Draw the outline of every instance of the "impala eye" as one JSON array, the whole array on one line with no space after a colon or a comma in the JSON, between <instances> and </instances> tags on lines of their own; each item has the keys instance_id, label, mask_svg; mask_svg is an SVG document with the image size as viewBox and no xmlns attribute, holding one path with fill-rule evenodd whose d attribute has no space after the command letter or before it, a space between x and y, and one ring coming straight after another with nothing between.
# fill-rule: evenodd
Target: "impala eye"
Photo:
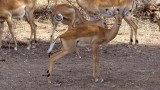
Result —
<instances>
[{"instance_id":1,"label":"impala eye","mask_svg":"<svg viewBox=\"0 0 160 90\"><path fill-rule=\"evenodd\" d=\"M108 9L105 10L108 11Z\"/></svg>"}]
</instances>

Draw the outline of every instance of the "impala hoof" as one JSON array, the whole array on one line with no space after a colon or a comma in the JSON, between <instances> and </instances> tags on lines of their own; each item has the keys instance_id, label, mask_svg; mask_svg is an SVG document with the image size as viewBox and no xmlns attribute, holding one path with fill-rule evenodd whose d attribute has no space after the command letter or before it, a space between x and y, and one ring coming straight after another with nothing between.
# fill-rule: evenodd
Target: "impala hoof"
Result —
<instances>
[{"instance_id":1,"label":"impala hoof","mask_svg":"<svg viewBox=\"0 0 160 90\"><path fill-rule=\"evenodd\" d=\"M132 42L129 42L129 45L132 45Z\"/></svg>"},{"instance_id":2,"label":"impala hoof","mask_svg":"<svg viewBox=\"0 0 160 90\"><path fill-rule=\"evenodd\" d=\"M75 55L75 57L82 58L80 55Z\"/></svg>"},{"instance_id":3,"label":"impala hoof","mask_svg":"<svg viewBox=\"0 0 160 90\"><path fill-rule=\"evenodd\" d=\"M49 70L47 70L47 75L49 72Z\"/></svg>"},{"instance_id":4,"label":"impala hoof","mask_svg":"<svg viewBox=\"0 0 160 90\"><path fill-rule=\"evenodd\" d=\"M50 58L51 54L51 53L52 52L48 53L48 57Z\"/></svg>"},{"instance_id":5,"label":"impala hoof","mask_svg":"<svg viewBox=\"0 0 160 90\"><path fill-rule=\"evenodd\" d=\"M16 52L18 50L16 46L14 49Z\"/></svg>"},{"instance_id":6,"label":"impala hoof","mask_svg":"<svg viewBox=\"0 0 160 90\"><path fill-rule=\"evenodd\" d=\"M100 83L103 83L104 81L104 79L102 79L101 78Z\"/></svg>"},{"instance_id":7,"label":"impala hoof","mask_svg":"<svg viewBox=\"0 0 160 90\"><path fill-rule=\"evenodd\" d=\"M29 46L27 48L29 51L31 47Z\"/></svg>"},{"instance_id":8,"label":"impala hoof","mask_svg":"<svg viewBox=\"0 0 160 90\"><path fill-rule=\"evenodd\" d=\"M36 41L35 39L35 43L38 43L37 39Z\"/></svg>"},{"instance_id":9,"label":"impala hoof","mask_svg":"<svg viewBox=\"0 0 160 90\"><path fill-rule=\"evenodd\" d=\"M52 83L50 79L48 79L48 83Z\"/></svg>"},{"instance_id":10,"label":"impala hoof","mask_svg":"<svg viewBox=\"0 0 160 90\"><path fill-rule=\"evenodd\" d=\"M100 82L101 83L105 82L104 81L102 78L100 79L95 79L95 82L98 83Z\"/></svg>"},{"instance_id":11,"label":"impala hoof","mask_svg":"<svg viewBox=\"0 0 160 90\"><path fill-rule=\"evenodd\" d=\"M79 56L77 57L81 59L83 57Z\"/></svg>"},{"instance_id":12,"label":"impala hoof","mask_svg":"<svg viewBox=\"0 0 160 90\"><path fill-rule=\"evenodd\" d=\"M95 79L95 82L98 83L100 81L97 79Z\"/></svg>"},{"instance_id":13,"label":"impala hoof","mask_svg":"<svg viewBox=\"0 0 160 90\"><path fill-rule=\"evenodd\" d=\"M135 47L134 45L134 49L137 49L137 44Z\"/></svg>"},{"instance_id":14,"label":"impala hoof","mask_svg":"<svg viewBox=\"0 0 160 90\"><path fill-rule=\"evenodd\" d=\"M37 46L33 45L32 48L35 49L36 47Z\"/></svg>"}]
</instances>

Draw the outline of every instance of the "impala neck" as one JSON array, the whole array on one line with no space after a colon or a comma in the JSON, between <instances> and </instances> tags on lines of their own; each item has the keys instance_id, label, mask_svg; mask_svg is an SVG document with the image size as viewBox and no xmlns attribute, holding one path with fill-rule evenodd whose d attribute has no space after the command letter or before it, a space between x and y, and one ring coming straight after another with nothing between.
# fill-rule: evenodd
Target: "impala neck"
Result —
<instances>
[{"instance_id":1,"label":"impala neck","mask_svg":"<svg viewBox=\"0 0 160 90\"><path fill-rule=\"evenodd\" d=\"M75 16L77 16L76 19L78 17L79 20L77 21L81 23L83 22L86 22L87 21L80 12L75 6L75 10L77 15Z\"/></svg>"},{"instance_id":2,"label":"impala neck","mask_svg":"<svg viewBox=\"0 0 160 90\"><path fill-rule=\"evenodd\" d=\"M110 41L115 38L118 33L120 26L122 22L122 19L120 15L118 15L120 14L116 15L116 19L114 24L113 27L108 31L110 32L106 32L106 36L108 39L106 40Z\"/></svg>"}]
</instances>

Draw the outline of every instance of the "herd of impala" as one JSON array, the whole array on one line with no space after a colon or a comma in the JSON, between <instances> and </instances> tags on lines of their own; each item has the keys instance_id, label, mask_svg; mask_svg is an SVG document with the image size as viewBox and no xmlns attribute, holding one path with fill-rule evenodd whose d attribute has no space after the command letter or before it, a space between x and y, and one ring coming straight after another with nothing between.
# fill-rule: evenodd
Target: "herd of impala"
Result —
<instances>
[{"instance_id":1,"label":"herd of impala","mask_svg":"<svg viewBox=\"0 0 160 90\"><path fill-rule=\"evenodd\" d=\"M111 40L115 38L118 33L120 27L123 19L126 21L131 28L130 41L129 43L132 44L133 40L133 33L134 31L135 39L135 44L138 44L137 31L138 27L137 26L133 21L131 15L131 14L135 0L76 0L77 4L93 19L91 20L87 20L75 6L71 4L55 4L53 8L52 7L52 12L51 16L53 29L52 31L51 38L51 43L49 48L47 52L50 56L50 59L48 65L47 78L48 76L48 82L51 83L51 74L53 66L57 61L58 60L64 56L72 52L76 52L80 58L79 50L79 46L85 45L87 44L91 46L92 47L93 61L93 75L95 82L103 82L103 79L101 75L99 64L99 53L98 55L99 46L106 43L110 42ZM12 19L16 19L25 17L27 22L30 24L31 29L31 33L30 38L27 49L31 49L32 47L32 37L35 43L36 41L36 26L38 26L34 23L33 14L36 4L37 0L0 0L0 48L2 45L2 37L4 26L4 22L6 21L8 25L10 33L14 41L14 49L17 50L17 42L14 36L13 29L13 23ZM59 22L61 22L64 24L68 25L68 29L66 32L54 39L54 33ZM53 48L57 40L61 40L62 44L62 49L58 52L51 55L50 55ZM108 29L107 21L101 18L96 19L98 18L96 17L102 17L107 18L114 17L115 21L112 27ZM53 1L57 3L58 0Z\"/></svg>"}]
</instances>

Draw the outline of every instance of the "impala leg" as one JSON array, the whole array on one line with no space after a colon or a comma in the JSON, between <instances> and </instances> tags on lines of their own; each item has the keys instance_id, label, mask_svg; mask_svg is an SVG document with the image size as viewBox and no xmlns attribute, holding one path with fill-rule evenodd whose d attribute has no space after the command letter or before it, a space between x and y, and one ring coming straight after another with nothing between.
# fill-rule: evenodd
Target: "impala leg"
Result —
<instances>
[{"instance_id":1,"label":"impala leg","mask_svg":"<svg viewBox=\"0 0 160 90\"><path fill-rule=\"evenodd\" d=\"M103 79L101 75L99 64L99 60L98 49L98 45L94 45L92 46L93 58L93 76L95 80L95 82L98 82L100 78L102 83L103 81Z\"/></svg>"},{"instance_id":2,"label":"impala leg","mask_svg":"<svg viewBox=\"0 0 160 90\"><path fill-rule=\"evenodd\" d=\"M0 49L2 45L2 38L4 27L4 22L0 22Z\"/></svg>"},{"instance_id":3,"label":"impala leg","mask_svg":"<svg viewBox=\"0 0 160 90\"><path fill-rule=\"evenodd\" d=\"M159 21L158 19L157 24L159 28L159 32L160 30L160 20Z\"/></svg>"},{"instance_id":4,"label":"impala leg","mask_svg":"<svg viewBox=\"0 0 160 90\"><path fill-rule=\"evenodd\" d=\"M12 30L13 30L13 23L11 17L11 16L6 19L9 29L11 35L13 39L15 46L14 45L14 50L17 50L17 42L14 36L14 34Z\"/></svg>"},{"instance_id":5,"label":"impala leg","mask_svg":"<svg viewBox=\"0 0 160 90\"><path fill-rule=\"evenodd\" d=\"M54 46L54 43L53 43L55 39L54 40L55 31L57 27L58 23L54 22L52 23L54 23L53 26L51 36L50 43L50 47L48 49L47 54L48 52L49 56Z\"/></svg>"},{"instance_id":6,"label":"impala leg","mask_svg":"<svg viewBox=\"0 0 160 90\"><path fill-rule=\"evenodd\" d=\"M101 69L99 61L99 54L97 54L97 72L100 82L103 82L104 81L101 74ZM98 52L97 51L97 53L98 53Z\"/></svg>"},{"instance_id":7,"label":"impala leg","mask_svg":"<svg viewBox=\"0 0 160 90\"><path fill-rule=\"evenodd\" d=\"M54 38L56 29L57 28L58 22L53 22L54 24L52 28L51 39L51 43L52 43L55 37Z\"/></svg>"},{"instance_id":8,"label":"impala leg","mask_svg":"<svg viewBox=\"0 0 160 90\"><path fill-rule=\"evenodd\" d=\"M72 25L73 29L75 26L75 22L76 20L75 19L77 18L75 13L77 12L73 11L74 12L73 16Z\"/></svg>"},{"instance_id":9,"label":"impala leg","mask_svg":"<svg viewBox=\"0 0 160 90\"><path fill-rule=\"evenodd\" d=\"M27 49L31 49L32 43L32 38L34 34L34 44L36 41L36 25L33 20L33 10L26 9L26 19L29 24L31 28L31 33L29 43Z\"/></svg>"},{"instance_id":10,"label":"impala leg","mask_svg":"<svg viewBox=\"0 0 160 90\"><path fill-rule=\"evenodd\" d=\"M52 55L48 64L48 72L47 70L48 76L47 74L48 79L48 83L51 83L51 74L53 66L58 60L69 53L71 52L68 50L63 50L57 53Z\"/></svg>"},{"instance_id":11,"label":"impala leg","mask_svg":"<svg viewBox=\"0 0 160 90\"><path fill-rule=\"evenodd\" d=\"M133 41L133 31L134 31L132 27L131 28L130 36L130 40L129 44L132 45Z\"/></svg>"},{"instance_id":12,"label":"impala leg","mask_svg":"<svg viewBox=\"0 0 160 90\"><path fill-rule=\"evenodd\" d=\"M134 23L134 21L132 20L132 17L128 16L123 19L128 23L128 25L131 27L131 30L132 30L133 27L133 30L134 30L134 36L135 36L135 45L137 45L138 44L137 29L138 29L138 26ZM130 43L131 43L131 41L133 41L133 39L132 38L134 37L131 35L131 37L130 37ZM133 33L131 33L132 35ZM131 32L133 32L131 31Z\"/></svg>"},{"instance_id":13,"label":"impala leg","mask_svg":"<svg viewBox=\"0 0 160 90\"><path fill-rule=\"evenodd\" d=\"M79 57L77 58L81 58L79 51L79 48L76 47L76 55Z\"/></svg>"}]
</instances>

